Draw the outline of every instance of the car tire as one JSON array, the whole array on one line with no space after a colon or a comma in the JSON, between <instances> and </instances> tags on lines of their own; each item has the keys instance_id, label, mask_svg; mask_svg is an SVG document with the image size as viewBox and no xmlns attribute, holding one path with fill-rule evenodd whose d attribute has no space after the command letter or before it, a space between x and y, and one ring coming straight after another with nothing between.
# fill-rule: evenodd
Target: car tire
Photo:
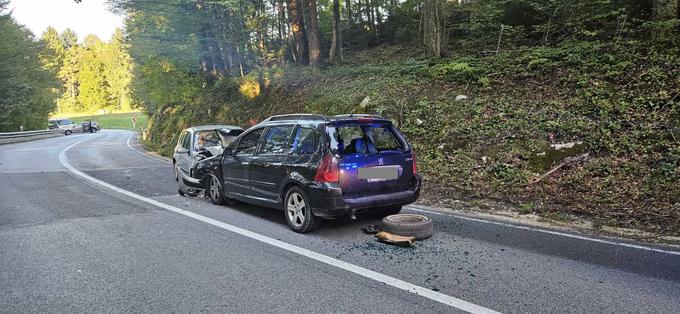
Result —
<instances>
[{"instance_id":1,"label":"car tire","mask_svg":"<svg viewBox=\"0 0 680 314\"><path fill-rule=\"evenodd\" d=\"M210 175L206 183L206 188L205 190L207 195L214 204L218 205L222 205L225 203L225 199L222 188L222 185L217 177L213 175Z\"/></svg>"},{"instance_id":2,"label":"car tire","mask_svg":"<svg viewBox=\"0 0 680 314\"><path fill-rule=\"evenodd\" d=\"M72 131L70 130L66 130L65 133L66 137L67 136L72 134Z\"/></svg>"},{"instance_id":3,"label":"car tire","mask_svg":"<svg viewBox=\"0 0 680 314\"><path fill-rule=\"evenodd\" d=\"M414 237L418 240L427 239L433 235L433 222L429 217L415 214L398 214L385 217L382 221L382 229L387 232L402 236Z\"/></svg>"},{"instance_id":4,"label":"car tire","mask_svg":"<svg viewBox=\"0 0 680 314\"><path fill-rule=\"evenodd\" d=\"M315 216L312 212L309 200L304 190L296 186L294 186L288 190L284 199L283 208L286 221L292 230L299 233L307 233L316 230L320 224L321 218Z\"/></svg>"},{"instance_id":5,"label":"car tire","mask_svg":"<svg viewBox=\"0 0 680 314\"><path fill-rule=\"evenodd\" d=\"M370 214L373 216L377 218L381 218L381 219L387 216L398 214L399 214L402 209L402 206L389 206L391 207L386 207L378 208Z\"/></svg>"},{"instance_id":6,"label":"car tire","mask_svg":"<svg viewBox=\"0 0 680 314\"><path fill-rule=\"evenodd\" d=\"M179 189L177 191L178 195L183 196L185 196L184 190L183 192L181 188L177 188Z\"/></svg>"}]
</instances>

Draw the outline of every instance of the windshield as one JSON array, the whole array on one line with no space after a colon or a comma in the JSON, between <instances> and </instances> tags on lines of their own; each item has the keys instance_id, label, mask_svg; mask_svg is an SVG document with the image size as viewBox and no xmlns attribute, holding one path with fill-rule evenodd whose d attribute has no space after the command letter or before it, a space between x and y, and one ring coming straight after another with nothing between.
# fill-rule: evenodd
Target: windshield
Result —
<instances>
[{"instance_id":1,"label":"windshield","mask_svg":"<svg viewBox=\"0 0 680 314\"><path fill-rule=\"evenodd\" d=\"M203 147L210 147L221 146L220 138L214 130L208 131L200 131L195 133L195 142L194 140L195 145L194 149L197 150Z\"/></svg>"}]
</instances>

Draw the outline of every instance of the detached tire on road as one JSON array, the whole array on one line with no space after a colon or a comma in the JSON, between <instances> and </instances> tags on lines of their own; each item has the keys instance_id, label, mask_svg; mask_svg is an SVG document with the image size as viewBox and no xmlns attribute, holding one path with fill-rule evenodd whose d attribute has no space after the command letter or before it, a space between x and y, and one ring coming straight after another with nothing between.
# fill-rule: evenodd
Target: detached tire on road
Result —
<instances>
[{"instance_id":1,"label":"detached tire on road","mask_svg":"<svg viewBox=\"0 0 680 314\"><path fill-rule=\"evenodd\" d=\"M433 222L429 217L415 214L398 214L385 217L382 221L383 230L397 235L404 236L414 237L418 240L427 239L433 235Z\"/></svg>"}]
</instances>

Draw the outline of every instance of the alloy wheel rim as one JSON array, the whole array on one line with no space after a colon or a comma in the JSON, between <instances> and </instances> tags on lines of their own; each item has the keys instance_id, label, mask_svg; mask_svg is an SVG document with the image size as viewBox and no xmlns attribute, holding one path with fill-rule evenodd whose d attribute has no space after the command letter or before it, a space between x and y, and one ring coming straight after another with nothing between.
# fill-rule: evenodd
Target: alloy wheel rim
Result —
<instances>
[{"instance_id":1,"label":"alloy wheel rim","mask_svg":"<svg viewBox=\"0 0 680 314\"><path fill-rule=\"evenodd\" d=\"M299 227L303 225L305 221L305 213L306 205L304 199L300 193L294 192L289 195L287 203L287 215L290 221L295 227Z\"/></svg>"},{"instance_id":2,"label":"alloy wheel rim","mask_svg":"<svg viewBox=\"0 0 680 314\"><path fill-rule=\"evenodd\" d=\"M215 177L211 177L210 194L213 200L218 200L219 198L219 183Z\"/></svg>"}]
</instances>

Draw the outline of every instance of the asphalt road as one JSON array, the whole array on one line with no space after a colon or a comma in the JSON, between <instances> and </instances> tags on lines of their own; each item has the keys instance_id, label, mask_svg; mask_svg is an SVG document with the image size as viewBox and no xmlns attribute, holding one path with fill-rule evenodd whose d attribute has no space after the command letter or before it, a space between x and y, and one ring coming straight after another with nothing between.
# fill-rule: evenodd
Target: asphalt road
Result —
<instances>
[{"instance_id":1,"label":"asphalt road","mask_svg":"<svg viewBox=\"0 0 680 314\"><path fill-rule=\"evenodd\" d=\"M325 221L317 232L304 235L293 233L286 226L282 212L247 205L215 206L200 197L178 197L171 165L141 152L131 132L106 130L98 134L81 134L0 146L0 313L51 312L393 312L401 313L460 312L460 307L451 306L380 279L347 269L357 267L447 296L498 312L567 313L676 313L680 307L680 252L627 241L548 232L459 215L430 213L435 225L435 237L418 243L415 248L399 248L378 243L358 228L378 221L363 217L354 221ZM63 151L67 163L95 181L70 171L58 158ZM123 190L116 191L95 183L97 179ZM221 224L242 228L244 232L227 231Z\"/></svg>"}]
</instances>

